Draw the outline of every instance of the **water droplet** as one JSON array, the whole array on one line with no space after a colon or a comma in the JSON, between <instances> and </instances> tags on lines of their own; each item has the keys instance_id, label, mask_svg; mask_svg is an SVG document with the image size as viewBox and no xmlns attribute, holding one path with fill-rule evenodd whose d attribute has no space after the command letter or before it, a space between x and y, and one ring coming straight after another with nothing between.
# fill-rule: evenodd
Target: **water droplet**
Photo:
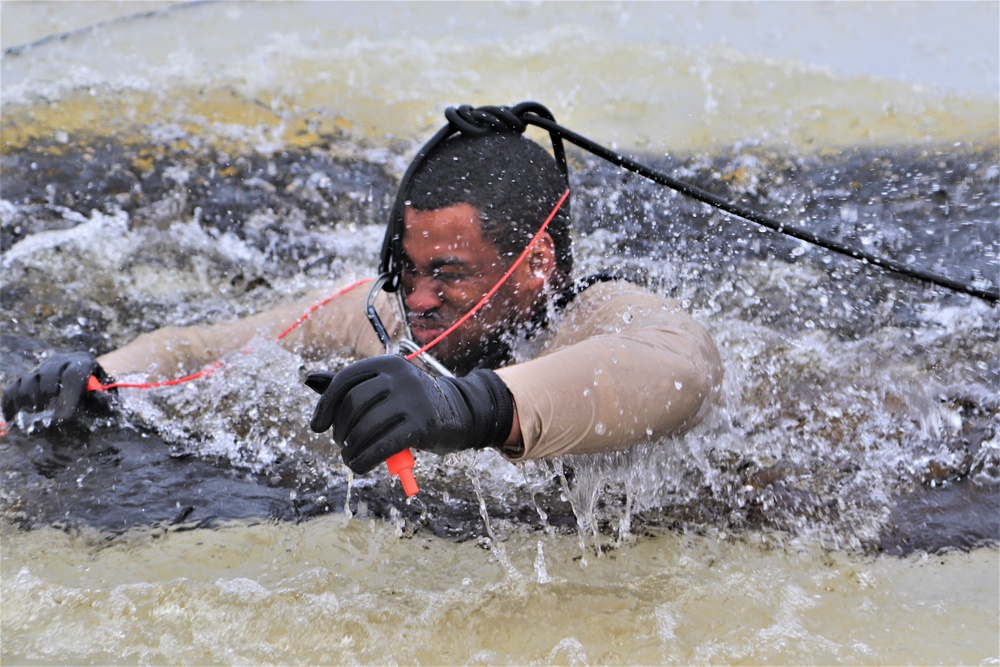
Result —
<instances>
[{"instance_id":1,"label":"water droplet","mask_svg":"<svg viewBox=\"0 0 1000 667\"><path fill-rule=\"evenodd\" d=\"M675 387L678 391L682 389L683 387L683 383L679 381L675 381L674 386L675 384Z\"/></svg>"},{"instance_id":2,"label":"water droplet","mask_svg":"<svg viewBox=\"0 0 1000 667\"><path fill-rule=\"evenodd\" d=\"M605 425L601 422L597 422L594 427L594 430L597 435L604 435L606 430Z\"/></svg>"},{"instance_id":3,"label":"water droplet","mask_svg":"<svg viewBox=\"0 0 1000 667\"><path fill-rule=\"evenodd\" d=\"M633 316L631 312L625 312L622 316L623 321L627 324L630 324L633 320Z\"/></svg>"},{"instance_id":4,"label":"water droplet","mask_svg":"<svg viewBox=\"0 0 1000 667\"><path fill-rule=\"evenodd\" d=\"M537 553L534 564L535 573L539 584L544 584L550 581L547 571L544 555L542 541L537 541Z\"/></svg>"}]
</instances>

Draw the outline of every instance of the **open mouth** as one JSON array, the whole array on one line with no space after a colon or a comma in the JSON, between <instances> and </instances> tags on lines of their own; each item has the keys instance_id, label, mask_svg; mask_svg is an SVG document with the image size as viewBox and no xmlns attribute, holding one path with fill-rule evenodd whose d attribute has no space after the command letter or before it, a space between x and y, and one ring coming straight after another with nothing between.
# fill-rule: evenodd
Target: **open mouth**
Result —
<instances>
[{"instance_id":1,"label":"open mouth","mask_svg":"<svg viewBox=\"0 0 1000 667\"><path fill-rule=\"evenodd\" d=\"M430 342L445 332L448 327L447 324L437 320L416 320L410 319L409 324L410 330L414 340L422 345Z\"/></svg>"}]
</instances>

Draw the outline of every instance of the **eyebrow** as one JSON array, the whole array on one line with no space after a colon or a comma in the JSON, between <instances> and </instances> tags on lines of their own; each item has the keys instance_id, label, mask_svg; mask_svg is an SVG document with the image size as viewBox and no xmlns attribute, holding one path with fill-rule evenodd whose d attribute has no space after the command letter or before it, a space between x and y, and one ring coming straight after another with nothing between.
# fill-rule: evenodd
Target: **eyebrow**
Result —
<instances>
[{"instance_id":1,"label":"eyebrow","mask_svg":"<svg viewBox=\"0 0 1000 667\"><path fill-rule=\"evenodd\" d=\"M457 267L464 268L472 265L473 263L461 258L455 257L447 257L445 258L440 258L435 260L430 263L430 269L433 270L449 267Z\"/></svg>"},{"instance_id":2,"label":"eyebrow","mask_svg":"<svg viewBox=\"0 0 1000 667\"><path fill-rule=\"evenodd\" d=\"M473 263L463 258L455 256L444 257L436 258L429 262L427 269L432 272L444 268L467 268L473 266ZM404 254L404 262L413 268L414 264L410 258Z\"/></svg>"}]
</instances>

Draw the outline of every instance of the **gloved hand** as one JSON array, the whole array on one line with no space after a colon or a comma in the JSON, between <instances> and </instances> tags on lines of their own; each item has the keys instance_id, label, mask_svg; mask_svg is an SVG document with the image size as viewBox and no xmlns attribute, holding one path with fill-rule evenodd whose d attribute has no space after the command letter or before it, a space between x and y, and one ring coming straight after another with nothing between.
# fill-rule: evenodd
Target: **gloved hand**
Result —
<instances>
[{"instance_id":1,"label":"gloved hand","mask_svg":"<svg viewBox=\"0 0 1000 667\"><path fill-rule=\"evenodd\" d=\"M465 449L498 446L504 442L513 425L514 405L510 393L499 376L488 370L478 370L462 378L433 377L399 356L385 355L364 360L348 366L335 375L328 372L313 372L306 378L306 385L322 395L316 407L310 425L317 434L334 426L334 440L341 444L344 463L357 474L365 474L394 454L411 447L442 454Z\"/></svg>"},{"instance_id":2,"label":"gloved hand","mask_svg":"<svg viewBox=\"0 0 1000 667\"><path fill-rule=\"evenodd\" d=\"M22 410L37 412L44 410L54 402L54 421L63 421L80 412L108 413L113 403L113 394L103 391L86 391L89 377L94 374L104 385L111 381L94 356L85 352L55 354L31 371L11 382L5 387L2 402L3 419L9 422Z\"/></svg>"}]
</instances>

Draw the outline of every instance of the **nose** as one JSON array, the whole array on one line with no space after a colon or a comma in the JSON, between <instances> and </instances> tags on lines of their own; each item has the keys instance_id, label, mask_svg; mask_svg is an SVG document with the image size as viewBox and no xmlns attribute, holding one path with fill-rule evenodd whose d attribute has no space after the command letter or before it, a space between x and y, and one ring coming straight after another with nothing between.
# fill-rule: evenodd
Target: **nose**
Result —
<instances>
[{"instance_id":1,"label":"nose","mask_svg":"<svg viewBox=\"0 0 1000 667\"><path fill-rule=\"evenodd\" d=\"M429 276L411 276L404 287L407 289L404 301L408 310L415 313L431 312L442 304L443 300L439 287L438 281Z\"/></svg>"}]
</instances>

